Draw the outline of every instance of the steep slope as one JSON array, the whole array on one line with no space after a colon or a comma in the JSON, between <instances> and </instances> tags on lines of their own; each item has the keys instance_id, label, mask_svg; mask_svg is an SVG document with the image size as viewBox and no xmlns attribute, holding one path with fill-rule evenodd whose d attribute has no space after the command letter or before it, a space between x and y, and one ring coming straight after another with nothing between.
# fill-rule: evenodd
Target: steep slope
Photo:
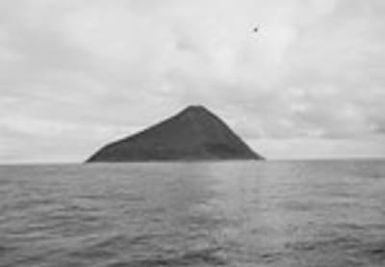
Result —
<instances>
[{"instance_id":1,"label":"steep slope","mask_svg":"<svg viewBox=\"0 0 385 267\"><path fill-rule=\"evenodd\" d=\"M137 161L161 161L184 160L256 159L264 159L254 152L222 121L215 115L202 106L189 106L178 114L164 121L136 134L105 146L88 159L87 162L114 162Z\"/></svg>"}]
</instances>

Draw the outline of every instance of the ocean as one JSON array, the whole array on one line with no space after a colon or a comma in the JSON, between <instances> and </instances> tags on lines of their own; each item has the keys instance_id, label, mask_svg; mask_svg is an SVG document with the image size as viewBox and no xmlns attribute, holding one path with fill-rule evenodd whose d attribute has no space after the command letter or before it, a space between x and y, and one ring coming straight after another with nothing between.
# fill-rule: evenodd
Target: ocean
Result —
<instances>
[{"instance_id":1,"label":"ocean","mask_svg":"<svg viewBox=\"0 0 385 267\"><path fill-rule=\"evenodd\" d=\"M188 163L154 163L0 166L0 267L76 267L87 266L98 267L203 266L324 267L385 266L385 160L320 160L316 161L264 161Z\"/></svg>"}]
</instances>

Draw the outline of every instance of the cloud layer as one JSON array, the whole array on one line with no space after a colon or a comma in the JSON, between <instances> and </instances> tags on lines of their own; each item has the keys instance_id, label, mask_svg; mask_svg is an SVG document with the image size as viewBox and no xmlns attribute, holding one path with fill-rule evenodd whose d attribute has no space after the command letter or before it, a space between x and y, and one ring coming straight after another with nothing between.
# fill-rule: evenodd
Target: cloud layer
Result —
<instances>
[{"instance_id":1,"label":"cloud layer","mask_svg":"<svg viewBox=\"0 0 385 267\"><path fill-rule=\"evenodd\" d=\"M385 3L380 0L292 0L261 1L257 0L164 0L160 1L140 0L56 0L12 0L0 1L0 161L34 161L79 160L108 140L124 136L172 114L189 104L202 103L221 116L247 140L257 147L263 147L265 154L280 157L289 156L301 140L312 143L315 150L327 143L336 148L327 150L332 154L362 154L385 155L385 150L374 148L385 144L383 136L385 129L385 52ZM299 156L315 154L304 145ZM344 140L344 145L333 145L333 140ZM348 149L349 139L358 151ZM254 27L259 27L258 33L253 32ZM280 140L288 140L284 146Z\"/></svg>"}]
</instances>

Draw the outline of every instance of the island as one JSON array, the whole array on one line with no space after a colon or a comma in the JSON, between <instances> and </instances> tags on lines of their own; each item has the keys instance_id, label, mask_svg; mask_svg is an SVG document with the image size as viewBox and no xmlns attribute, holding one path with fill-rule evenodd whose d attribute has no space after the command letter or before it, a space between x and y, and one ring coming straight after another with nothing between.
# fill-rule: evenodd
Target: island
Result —
<instances>
[{"instance_id":1,"label":"island","mask_svg":"<svg viewBox=\"0 0 385 267\"><path fill-rule=\"evenodd\" d=\"M160 161L195 161L218 160L263 160L264 158L255 152L217 116L203 106L197 105L189 106L177 114L159 123L133 135L106 145L99 150L88 159L87 158L86 163L101 162L137 162Z\"/></svg>"}]
</instances>

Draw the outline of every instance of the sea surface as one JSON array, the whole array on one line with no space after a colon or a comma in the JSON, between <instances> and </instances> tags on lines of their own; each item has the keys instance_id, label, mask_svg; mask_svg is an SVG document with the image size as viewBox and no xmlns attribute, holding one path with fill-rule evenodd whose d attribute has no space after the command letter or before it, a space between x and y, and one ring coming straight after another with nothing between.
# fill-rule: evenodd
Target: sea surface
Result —
<instances>
[{"instance_id":1,"label":"sea surface","mask_svg":"<svg viewBox=\"0 0 385 267\"><path fill-rule=\"evenodd\" d=\"M92 267L213 266L336 267L381 267L385 266L385 160L341 160L337 161L295 161L180 163L155 163L0 166L0 267L75 267L88 266Z\"/></svg>"}]
</instances>

